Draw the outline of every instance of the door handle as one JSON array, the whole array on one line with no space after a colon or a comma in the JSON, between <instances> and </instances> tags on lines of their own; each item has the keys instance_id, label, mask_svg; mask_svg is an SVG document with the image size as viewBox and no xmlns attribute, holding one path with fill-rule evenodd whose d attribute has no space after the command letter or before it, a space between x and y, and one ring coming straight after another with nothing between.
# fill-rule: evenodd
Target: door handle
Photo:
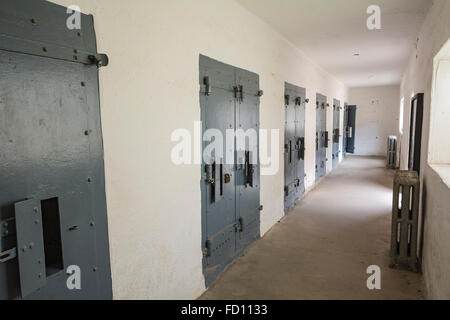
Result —
<instances>
[{"instance_id":1,"label":"door handle","mask_svg":"<svg viewBox=\"0 0 450 320\"><path fill-rule=\"evenodd\" d=\"M206 177L206 183L210 185L211 190L210 188L211 203L217 202L223 195L224 174L224 170L223 165L221 159L219 164L216 159L213 164L209 164L205 165Z\"/></svg>"},{"instance_id":2,"label":"door handle","mask_svg":"<svg viewBox=\"0 0 450 320\"><path fill-rule=\"evenodd\" d=\"M244 170L245 180L245 184L246 186L251 185L249 186L253 187L253 175L254 171L253 164L251 164L251 159L250 159L252 155L250 151L246 151L245 154L245 165Z\"/></svg>"},{"instance_id":3,"label":"door handle","mask_svg":"<svg viewBox=\"0 0 450 320\"><path fill-rule=\"evenodd\" d=\"M243 232L244 230L244 221L243 217L240 217L239 220L239 232Z\"/></svg>"},{"instance_id":4,"label":"door handle","mask_svg":"<svg viewBox=\"0 0 450 320\"><path fill-rule=\"evenodd\" d=\"M304 160L304 156L305 148L304 138L299 138L297 142L298 156L298 160Z\"/></svg>"},{"instance_id":5,"label":"door handle","mask_svg":"<svg viewBox=\"0 0 450 320\"><path fill-rule=\"evenodd\" d=\"M330 132L326 131L324 133L324 146L325 148L329 148L329 133Z\"/></svg>"}]
</instances>

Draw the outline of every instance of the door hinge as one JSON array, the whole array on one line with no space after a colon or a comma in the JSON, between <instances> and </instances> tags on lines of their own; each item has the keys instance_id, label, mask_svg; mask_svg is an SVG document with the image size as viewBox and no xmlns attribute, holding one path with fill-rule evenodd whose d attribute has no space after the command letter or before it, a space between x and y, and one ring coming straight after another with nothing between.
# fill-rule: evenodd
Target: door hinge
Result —
<instances>
[{"instance_id":1,"label":"door hinge","mask_svg":"<svg viewBox=\"0 0 450 320\"><path fill-rule=\"evenodd\" d=\"M105 54L98 54L96 55L89 55L88 58L91 63L96 65L98 68L105 67L109 64L109 59L107 55Z\"/></svg>"},{"instance_id":2,"label":"door hinge","mask_svg":"<svg viewBox=\"0 0 450 320\"><path fill-rule=\"evenodd\" d=\"M15 219L16 218L10 218L0 222L0 250L3 247L1 239L4 238L11 236L16 234ZM16 258L17 256L17 250L15 247L10 249L0 252L0 263L4 263L11 260Z\"/></svg>"},{"instance_id":3,"label":"door hinge","mask_svg":"<svg viewBox=\"0 0 450 320\"><path fill-rule=\"evenodd\" d=\"M10 218L2 221L0 221L0 237L5 237L10 236L15 234L15 220L14 218Z\"/></svg>"}]
</instances>

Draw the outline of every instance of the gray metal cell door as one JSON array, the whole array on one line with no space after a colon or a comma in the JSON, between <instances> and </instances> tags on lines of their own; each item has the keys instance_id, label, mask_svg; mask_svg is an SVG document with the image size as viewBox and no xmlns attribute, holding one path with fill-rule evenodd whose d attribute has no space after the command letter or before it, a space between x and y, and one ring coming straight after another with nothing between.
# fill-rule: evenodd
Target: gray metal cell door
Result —
<instances>
[{"instance_id":1,"label":"gray metal cell door","mask_svg":"<svg viewBox=\"0 0 450 320\"><path fill-rule=\"evenodd\" d=\"M0 90L0 143L1 147L0 166L0 299L112 299L112 294L105 189L103 150L98 85L98 66L107 65L107 56L97 54L96 43L92 16L82 15L83 31L66 29L67 9L46 1L2 0L0 7ZM67 284L68 276L67 271L70 266L76 266L80 271L81 289L70 290Z\"/></svg>"},{"instance_id":2,"label":"gray metal cell door","mask_svg":"<svg viewBox=\"0 0 450 320\"><path fill-rule=\"evenodd\" d=\"M200 99L204 141L202 150L204 154L209 154L208 150L213 149L215 138L209 137L220 132L223 137L223 147L219 150L214 150L211 155L203 157L201 186L202 192L202 248L204 253L203 264L206 286L210 286L218 277L225 267L235 260L251 243L260 237L260 196L259 137L259 103L260 99L259 78L256 74L225 64L201 55L200 60ZM246 138L251 129L254 134L253 138ZM230 131L233 134L231 144L228 140Z\"/></svg>"},{"instance_id":3,"label":"gray metal cell door","mask_svg":"<svg viewBox=\"0 0 450 320\"><path fill-rule=\"evenodd\" d=\"M332 157L332 161L333 169L337 167L339 163L340 153L341 153L340 146L340 136L341 138L340 129L340 124L341 104L339 100L334 99L333 108L333 138L332 142L333 144Z\"/></svg>"},{"instance_id":4,"label":"gray metal cell door","mask_svg":"<svg viewBox=\"0 0 450 320\"><path fill-rule=\"evenodd\" d=\"M321 94L317 94L316 101L316 180L317 180L326 175L327 163L327 150L329 142L329 134L327 131L326 118L328 105L326 96Z\"/></svg>"},{"instance_id":5,"label":"gray metal cell door","mask_svg":"<svg viewBox=\"0 0 450 320\"><path fill-rule=\"evenodd\" d=\"M285 149L284 155L285 167L285 185L284 189L285 197L285 213L289 212L298 202L303 196L305 192L305 168L304 164L305 144L305 119L306 97L306 89L287 83L285 85Z\"/></svg>"},{"instance_id":6,"label":"gray metal cell door","mask_svg":"<svg viewBox=\"0 0 450 320\"><path fill-rule=\"evenodd\" d=\"M347 123L347 128L346 133L347 137L346 148L346 152L349 153L353 154L355 151L355 146L356 124L356 115L357 107L355 106L348 106Z\"/></svg>"}]
</instances>

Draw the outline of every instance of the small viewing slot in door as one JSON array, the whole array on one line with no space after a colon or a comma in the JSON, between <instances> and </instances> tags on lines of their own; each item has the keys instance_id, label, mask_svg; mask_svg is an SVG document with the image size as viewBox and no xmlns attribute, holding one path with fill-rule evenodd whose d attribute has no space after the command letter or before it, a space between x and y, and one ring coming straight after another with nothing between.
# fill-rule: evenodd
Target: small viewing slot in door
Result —
<instances>
[{"instance_id":1,"label":"small viewing slot in door","mask_svg":"<svg viewBox=\"0 0 450 320\"><path fill-rule=\"evenodd\" d=\"M42 216L43 226L44 244L46 275L50 276L64 270L61 234L61 229L59 204L58 197L41 201Z\"/></svg>"}]
</instances>

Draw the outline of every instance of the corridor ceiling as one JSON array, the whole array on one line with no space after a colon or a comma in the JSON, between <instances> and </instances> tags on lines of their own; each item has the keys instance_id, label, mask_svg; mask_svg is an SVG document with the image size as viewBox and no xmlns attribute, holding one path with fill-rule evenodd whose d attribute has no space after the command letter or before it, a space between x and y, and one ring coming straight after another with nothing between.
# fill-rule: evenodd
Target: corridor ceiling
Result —
<instances>
[{"instance_id":1,"label":"corridor ceiling","mask_svg":"<svg viewBox=\"0 0 450 320\"><path fill-rule=\"evenodd\" d=\"M266 22L322 67L350 87L372 86L398 84L412 51L416 46L418 34L427 12L432 4L432 0L236 0L243 6ZM378 5L381 9L381 30L370 30L366 27L369 16L366 9L371 5Z\"/></svg>"}]
</instances>

